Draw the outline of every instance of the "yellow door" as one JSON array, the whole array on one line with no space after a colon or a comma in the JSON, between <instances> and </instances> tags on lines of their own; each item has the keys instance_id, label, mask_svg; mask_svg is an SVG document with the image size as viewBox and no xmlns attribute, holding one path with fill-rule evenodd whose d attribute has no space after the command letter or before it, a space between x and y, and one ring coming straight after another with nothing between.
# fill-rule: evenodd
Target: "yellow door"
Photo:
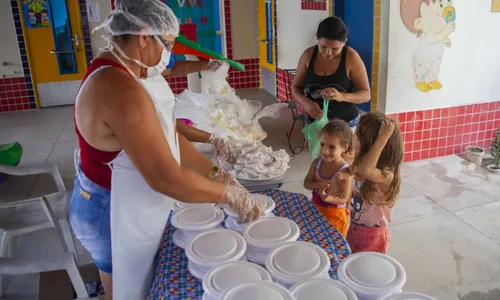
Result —
<instances>
[{"instance_id":1,"label":"yellow door","mask_svg":"<svg viewBox=\"0 0 500 300\"><path fill-rule=\"evenodd\" d=\"M22 17L31 67L33 75L33 81L37 88L39 103L39 107L73 104L75 99L78 87L86 71L87 67L79 5L78 0L18 0L22 11Z\"/></svg>"},{"instance_id":2,"label":"yellow door","mask_svg":"<svg viewBox=\"0 0 500 300\"><path fill-rule=\"evenodd\" d=\"M272 95L275 95L276 91L276 47L275 24L275 0L258 0L259 36L259 45L261 73L261 88L263 89Z\"/></svg>"}]
</instances>

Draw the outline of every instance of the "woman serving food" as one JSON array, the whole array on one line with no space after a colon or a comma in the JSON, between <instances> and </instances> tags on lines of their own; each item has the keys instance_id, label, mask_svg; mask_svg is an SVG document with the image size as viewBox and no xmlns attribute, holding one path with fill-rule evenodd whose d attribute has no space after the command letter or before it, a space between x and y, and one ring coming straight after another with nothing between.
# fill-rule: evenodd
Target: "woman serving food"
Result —
<instances>
[{"instance_id":1,"label":"woman serving food","mask_svg":"<svg viewBox=\"0 0 500 300\"><path fill-rule=\"evenodd\" d=\"M108 49L100 52L89 67L78 94L75 105L75 121L80 151L76 158L78 174L71 200L70 220L76 236L91 254L99 270L108 299L143 299L150 286L153 261L174 201L223 203L239 213L240 221L249 221L261 215L261 208L247 190L238 185L230 175L217 169L213 164L197 151L185 137L177 133L173 111L175 99L165 80L146 80L168 56L179 30L179 24L175 15L165 4L157 0L122 0L116 2L116 8L106 19L102 26L110 36Z\"/></svg>"}]
</instances>

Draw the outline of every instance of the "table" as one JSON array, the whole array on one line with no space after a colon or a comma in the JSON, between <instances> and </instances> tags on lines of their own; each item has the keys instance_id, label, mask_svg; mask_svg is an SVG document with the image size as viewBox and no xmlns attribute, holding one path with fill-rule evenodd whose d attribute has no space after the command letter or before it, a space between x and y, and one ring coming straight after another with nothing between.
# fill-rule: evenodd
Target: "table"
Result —
<instances>
[{"instance_id":1,"label":"table","mask_svg":"<svg viewBox=\"0 0 500 300\"><path fill-rule=\"evenodd\" d=\"M275 215L289 218L297 223L301 231L299 240L313 243L323 248L331 259L331 267L329 273L331 278L337 279L337 269L340 262L350 254L350 249L346 241L334 227L320 213L313 204L305 195L278 190L265 190L260 193L270 196L276 202ZM173 244L172 237L175 228L168 224L161 242L156 261L155 278L147 299L201 299L203 291L201 282L190 274L187 267L188 260L183 250Z\"/></svg>"}]
</instances>

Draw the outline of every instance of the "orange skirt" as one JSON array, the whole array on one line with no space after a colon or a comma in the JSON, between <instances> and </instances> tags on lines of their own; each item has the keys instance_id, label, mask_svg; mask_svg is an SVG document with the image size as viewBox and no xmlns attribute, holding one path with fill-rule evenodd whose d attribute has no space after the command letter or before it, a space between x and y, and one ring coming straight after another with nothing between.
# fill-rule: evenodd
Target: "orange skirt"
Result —
<instances>
[{"instance_id":1,"label":"orange skirt","mask_svg":"<svg viewBox=\"0 0 500 300\"><path fill-rule=\"evenodd\" d=\"M330 223L334 225L339 232L345 237L347 234L349 226L349 212L346 207L342 208L330 207L323 206L316 203L314 203L317 209L327 218Z\"/></svg>"}]
</instances>

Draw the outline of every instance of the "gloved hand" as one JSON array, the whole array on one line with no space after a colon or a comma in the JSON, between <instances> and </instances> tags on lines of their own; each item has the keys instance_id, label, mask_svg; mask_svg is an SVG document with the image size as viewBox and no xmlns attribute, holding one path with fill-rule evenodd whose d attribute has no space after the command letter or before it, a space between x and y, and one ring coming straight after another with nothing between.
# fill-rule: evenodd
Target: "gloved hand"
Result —
<instances>
[{"instance_id":1,"label":"gloved hand","mask_svg":"<svg viewBox=\"0 0 500 300\"><path fill-rule=\"evenodd\" d=\"M228 184L225 191L224 195L220 199L219 203L227 205L233 209L239 216L239 223L244 223L258 219L263 213L263 209L261 206L249 192L249 191L244 188L234 185Z\"/></svg>"},{"instance_id":2,"label":"gloved hand","mask_svg":"<svg viewBox=\"0 0 500 300\"><path fill-rule=\"evenodd\" d=\"M211 60L203 69L202 67L202 71L212 71L212 72L216 71L222 66L223 62L216 60Z\"/></svg>"},{"instance_id":3,"label":"gloved hand","mask_svg":"<svg viewBox=\"0 0 500 300\"><path fill-rule=\"evenodd\" d=\"M218 155L221 153L229 151L228 141L227 139L216 134L212 134L208 140L207 142L210 144L212 144L215 146L216 154Z\"/></svg>"},{"instance_id":4,"label":"gloved hand","mask_svg":"<svg viewBox=\"0 0 500 300\"><path fill-rule=\"evenodd\" d=\"M217 182L229 184L237 186L243 188L243 187L234 176L224 170L220 168L219 169L215 175L212 179L213 180Z\"/></svg>"}]
</instances>

